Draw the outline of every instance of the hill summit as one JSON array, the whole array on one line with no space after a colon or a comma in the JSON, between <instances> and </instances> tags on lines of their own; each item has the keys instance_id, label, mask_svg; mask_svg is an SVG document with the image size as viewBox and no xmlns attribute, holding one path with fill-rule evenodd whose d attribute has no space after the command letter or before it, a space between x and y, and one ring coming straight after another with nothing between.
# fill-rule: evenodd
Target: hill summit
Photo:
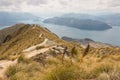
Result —
<instances>
[{"instance_id":1,"label":"hill summit","mask_svg":"<svg viewBox=\"0 0 120 80\"><path fill-rule=\"evenodd\" d=\"M47 28L43 27L39 26L41 25L31 24L17 24L15 25L14 25L11 27L6 28L2 30L0 30L0 55L5 56L9 54L10 55L16 55L20 53L25 49L30 47L41 43L46 39L50 40L59 44L67 44L67 42L66 42L61 39L56 35L50 31Z\"/></svg>"}]
</instances>

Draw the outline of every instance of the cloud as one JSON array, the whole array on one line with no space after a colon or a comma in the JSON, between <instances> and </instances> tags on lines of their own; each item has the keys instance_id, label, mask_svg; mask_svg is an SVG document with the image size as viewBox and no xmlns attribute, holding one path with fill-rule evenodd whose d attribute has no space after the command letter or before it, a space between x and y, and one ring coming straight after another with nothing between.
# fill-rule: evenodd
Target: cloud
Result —
<instances>
[{"instance_id":1,"label":"cloud","mask_svg":"<svg viewBox=\"0 0 120 80\"><path fill-rule=\"evenodd\" d=\"M99 4L103 6L104 5L106 5L108 7L113 7L120 6L120 0L100 0L99 3Z\"/></svg>"},{"instance_id":2,"label":"cloud","mask_svg":"<svg viewBox=\"0 0 120 80\"><path fill-rule=\"evenodd\" d=\"M102 11L100 12L105 11L118 12L118 9L120 9L120 0L0 0L0 11L17 11L32 12L93 12Z\"/></svg>"},{"instance_id":3,"label":"cloud","mask_svg":"<svg viewBox=\"0 0 120 80\"><path fill-rule=\"evenodd\" d=\"M0 7L3 6L7 7L8 6L18 5L22 3L24 1L20 0L9 0L11 1L5 0L0 0Z\"/></svg>"},{"instance_id":4,"label":"cloud","mask_svg":"<svg viewBox=\"0 0 120 80\"><path fill-rule=\"evenodd\" d=\"M32 5L37 5L35 6L42 4L47 4L48 2L48 0L27 0L26 4L27 2L28 6L29 4Z\"/></svg>"},{"instance_id":5,"label":"cloud","mask_svg":"<svg viewBox=\"0 0 120 80\"><path fill-rule=\"evenodd\" d=\"M119 8L120 10L120 0L100 0L99 3L98 10L104 11L113 12L120 13Z\"/></svg>"},{"instance_id":6,"label":"cloud","mask_svg":"<svg viewBox=\"0 0 120 80\"><path fill-rule=\"evenodd\" d=\"M109 6L112 7L120 7L120 0L112 0L109 2Z\"/></svg>"}]
</instances>

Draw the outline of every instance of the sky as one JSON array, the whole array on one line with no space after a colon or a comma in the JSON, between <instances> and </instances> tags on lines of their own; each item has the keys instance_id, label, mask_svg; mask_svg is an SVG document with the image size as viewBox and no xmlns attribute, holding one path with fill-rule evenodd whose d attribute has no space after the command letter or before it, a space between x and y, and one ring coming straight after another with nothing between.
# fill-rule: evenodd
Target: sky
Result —
<instances>
[{"instance_id":1,"label":"sky","mask_svg":"<svg viewBox=\"0 0 120 80\"><path fill-rule=\"evenodd\" d=\"M120 12L120 0L0 0L0 11L6 11L21 12L25 12L40 13L55 13L53 12L60 13L70 13L68 12L72 13L71 12L77 13L84 12L118 12L116 13Z\"/></svg>"}]
</instances>

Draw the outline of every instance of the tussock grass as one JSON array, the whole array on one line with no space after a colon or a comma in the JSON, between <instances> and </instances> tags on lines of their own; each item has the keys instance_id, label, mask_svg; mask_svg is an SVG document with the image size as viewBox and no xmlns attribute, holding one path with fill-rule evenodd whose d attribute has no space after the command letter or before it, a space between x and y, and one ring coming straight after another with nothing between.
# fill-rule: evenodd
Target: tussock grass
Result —
<instances>
[{"instance_id":1,"label":"tussock grass","mask_svg":"<svg viewBox=\"0 0 120 80\"><path fill-rule=\"evenodd\" d=\"M85 56L83 62L81 64L77 61L78 62L72 62L74 63L70 64L69 60L65 59L64 66L61 62L61 58L57 58L62 56L60 56L60 55L56 57L48 57L48 59L46 61L46 65L47 66L43 67L38 63L33 61L30 61L29 65L28 63L24 63L24 60L22 59L20 59L20 63L18 63L18 65L10 67L7 71L7 73L6 75L8 76L9 80L41 80L93 80L120 80L120 65L118 64L119 62L113 59L109 56L105 58L103 59L105 60L97 61L100 59L96 56L97 57L90 55L92 54L87 54L89 55ZM79 55L78 56L79 58Z\"/></svg>"},{"instance_id":2,"label":"tussock grass","mask_svg":"<svg viewBox=\"0 0 120 80\"><path fill-rule=\"evenodd\" d=\"M7 77L10 77L14 75L18 72L22 70L22 65L16 65L14 66L9 66L6 72Z\"/></svg>"},{"instance_id":3,"label":"tussock grass","mask_svg":"<svg viewBox=\"0 0 120 80\"><path fill-rule=\"evenodd\" d=\"M0 54L0 59L13 59L13 60L17 58L18 60L18 64L13 66L10 66L6 71L6 75L8 78L8 80L120 80L120 57L119 52L120 54L120 49L112 47L110 48L105 48L95 49L91 47L84 52L85 49L81 48L80 46L75 43L73 43L67 42L62 40L51 32L46 29L42 27L36 26L32 25L34 26L28 25L31 27L26 27L19 30L13 33L13 37L11 40L6 42L0 46L0 53L4 53L2 54ZM28 59L26 59L24 55L21 54L22 51L27 48L33 46L37 44L39 44L44 41L45 38L47 38L53 41L54 41L60 45L62 45L68 47L68 50L71 51L72 55L72 57L64 55L64 64L62 64L62 55L56 55L54 50L49 53L56 56L51 56L52 55L47 56L45 62L45 67L41 66L39 62ZM44 46L39 46L35 48L38 50L44 48ZM42 32L42 36L40 39L39 36ZM74 45L77 48L73 49ZM71 65L70 60L71 58L72 63ZM34 29L32 28L35 27ZM82 57L82 62L81 60Z\"/></svg>"},{"instance_id":4,"label":"tussock grass","mask_svg":"<svg viewBox=\"0 0 120 80\"><path fill-rule=\"evenodd\" d=\"M7 69L6 74L9 80L39 80L40 76L39 76L41 71L41 67L38 63L34 62L29 63L31 64L26 64L20 63L14 66L11 66Z\"/></svg>"},{"instance_id":5,"label":"tussock grass","mask_svg":"<svg viewBox=\"0 0 120 80\"><path fill-rule=\"evenodd\" d=\"M32 62L32 60L31 59L27 59L25 56L25 55L22 54L18 57L17 62L20 63L26 63L27 64Z\"/></svg>"},{"instance_id":6,"label":"tussock grass","mask_svg":"<svg viewBox=\"0 0 120 80\"><path fill-rule=\"evenodd\" d=\"M78 71L77 67L73 66L70 66L67 65L63 66L58 66L49 72L43 79L44 80L77 80L80 76L80 74L82 70L80 70Z\"/></svg>"}]
</instances>

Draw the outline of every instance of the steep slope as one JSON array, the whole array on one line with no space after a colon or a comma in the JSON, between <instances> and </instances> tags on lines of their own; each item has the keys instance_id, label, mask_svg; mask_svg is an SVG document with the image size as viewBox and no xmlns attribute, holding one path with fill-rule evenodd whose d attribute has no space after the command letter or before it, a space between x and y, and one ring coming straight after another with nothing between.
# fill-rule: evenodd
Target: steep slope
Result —
<instances>
[{"instance_id":1,"label":"steep slope","mask_svg":"<svg viewBox=\"0 0 120 80\"><path fill-rule=\"evenodd\" d=\"M25 49L29 47L34 46L34 45L39 44L45 40L43 39L47 39L46 38L55 42L61 45L67 45L68 47L73 46L67 42L64 41L57 36L53 33L51 32L47 29L38 25L32 24L34 25L26 24L17 24L13 26L2 30L0 32L1 36L0 34L0 43L1 41L0 50L0 55L4 56L4 58L7 57L11 58L10 57L10 55L16 56L20 53Z\"/></svg>"}]
</instances>

